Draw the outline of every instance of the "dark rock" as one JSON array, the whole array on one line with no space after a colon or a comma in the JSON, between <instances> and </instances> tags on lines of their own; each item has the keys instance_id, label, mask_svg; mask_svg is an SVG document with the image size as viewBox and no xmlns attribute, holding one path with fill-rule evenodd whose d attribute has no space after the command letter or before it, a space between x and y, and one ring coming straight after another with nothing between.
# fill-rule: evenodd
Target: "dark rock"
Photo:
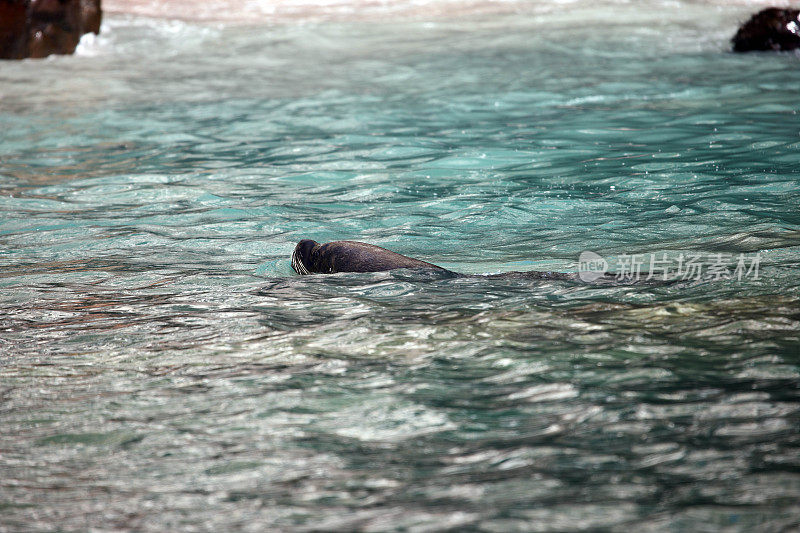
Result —
<instances>
[{"instance_id":1,"label":"dark rock","mask_svg":"<svg viewBox=\"0 0 800 533\"><path fill-rule=\"evenodd\" d=\"M81 16L84 34L91 32L99 35L102 15L101 6L101 0L80 0L81 10Z\"/></svg>"},{"instance_id":2,"label":"dark rock","mask_svg":"<svg viewBox=\"0 0 800 533\"><path fill-rule=\"evenodd\" d=\"M732 40L734 52L792 50L800 48L800 10L794 9L767 8L755 14L745 24L741 26Z\"/></svg>"},{"instance_id":3,"label":"dark rock","mask_svg":"<svg viewBox=\"0 0 800 533\"><path fill-rule=\"evenodd\" d=\"M30 18L28 52L29 57L40 58L53 54L69 54L73 53L83 33L81 33L80 4L77 0L68 1L56 0L32 0L31 5L32 10Z\"/></svg>"},{"instance_id":4,"label":"dark rock","mask_svg":"<svg viewBox=\"0 0 800 533\"><path fill-rule=\"evenodd\" d=\"M27 56L27 13L28 9L27 2L23 2L8 0L0 0L0 58L11 59L19 59Z\"/></svg>"},{"instance_id":5,"label":"dark rock","mask_svg":"<svg viewBox=\"0 0 800 533\"><path fill-rule=\"evenodd\" d=\"M99 33L101 17L100 0L0 0L0 58L9 59L19 59L27 57L39 58L54 54L69 54L73 53L82 35L90 32Z\"/></svg>"}]
</instances>

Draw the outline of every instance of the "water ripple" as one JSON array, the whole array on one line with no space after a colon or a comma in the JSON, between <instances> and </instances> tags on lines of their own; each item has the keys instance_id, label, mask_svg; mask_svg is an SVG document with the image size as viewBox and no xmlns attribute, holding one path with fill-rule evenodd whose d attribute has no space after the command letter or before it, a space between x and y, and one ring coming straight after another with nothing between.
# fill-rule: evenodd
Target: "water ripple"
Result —
<instances>
[{"instance_id":1,"label":"water ripple","mask_svg":"<svg viewBox=\"0 0 800 533\"><path fill-rule=\"evenodd\" d=\"M4 65L0 166L0 529L241 530L443 530L509 531L682 530L783 531L798 527L800 329L797 140L796 56L741 56L723 53L729 35L694 20L736 24L739 11L680 1L680 8L584 5L602 23L590 34L548 6L532 15L424 23L328 24L263 28L208 27L112 16L92 54ZM612 260L631 253L761 254L760 279L593 285L571 280L463 277L409 272L295 277L287 261L295 242L303 238L364 240L471 275L529 269L575 272L580 251L593 250ZM653 30L649 15L657 8L664 22Z\"/></svg>"}]
</instances>

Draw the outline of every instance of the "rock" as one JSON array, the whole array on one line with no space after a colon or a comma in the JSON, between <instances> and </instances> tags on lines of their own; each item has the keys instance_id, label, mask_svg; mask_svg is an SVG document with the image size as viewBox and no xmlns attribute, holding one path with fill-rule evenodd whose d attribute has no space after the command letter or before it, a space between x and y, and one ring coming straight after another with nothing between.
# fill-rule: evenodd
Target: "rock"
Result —
<instances>
[{"instance_id":1,"label":"rock","mask_svg":"<svg viewBox=\"0 0 800 533\"><path fill-rule=\"evenodd\" d=\"M83 33L81 33L80 4L78 0L74 0L63 2L59 0L32 0L28 31L29 35L28 50L28 57L41 58L53 54L69 54L73 53Z\"/></svg>"},{"instance_id":2,"label":"rock","mask_svg":"<svg viewBox=\"0 0 800 533\"><path fill-rule=\"evenodd\" d=\"M792 50L800 48L800 10L794 9L782 9L773 7L762 10L751 17L745 24L741 26L732 40L734 52L761 51L771 51Z\"/></svg>"},{"instance_id":3,"label":"rock","mask_svg":"<svg viewBox=\"0 0 800 533\"><path fill-rule=\"evenodd\" d=\"M90 32L99 33L101 18L100 0L0 0L0 58L9 59L21 59L27 57L39 58L54 54L70 54L74 52L82 35Z\"/></svg>"},{"instance_id":4,"label":"rock","mask_svg":"<svg viewBox=\"0 0 800 533\"><path fill-rule=\"evenodd\" d=\"M27 31L26 26L27 22L27 3L8 0L0 0L0 58L11 59L19 59L27 55Z\"/></svg>"},{"instance_id":5,"label":"rock","mask_svg":"<svg viewBox=\"0 0 800 533\"><path fill-rule=\"evenodd\" d=\"M102 15L101 4L100 6L101 0L80 0L81 10L81 14L83 29L83 34L92 32L99 35Z\"/></svg>"}]
</instances>

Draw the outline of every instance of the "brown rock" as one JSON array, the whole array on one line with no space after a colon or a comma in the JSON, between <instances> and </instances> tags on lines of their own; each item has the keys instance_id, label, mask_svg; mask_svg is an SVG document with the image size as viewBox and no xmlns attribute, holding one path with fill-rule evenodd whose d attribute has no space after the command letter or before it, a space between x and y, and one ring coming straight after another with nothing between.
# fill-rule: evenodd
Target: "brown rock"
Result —
<instances>
[{"instance_id":1,"label":"brown rock","mask_svg":"<svg viewBox=\"0 0 800 533\"><path fill-rule=\"evenodd\" d=\"M17 59L28 57L39 58L54 54L69 54L73 53L82 35L90 32L99 33L101 17L100 0L0 0L0 58Z\"/></svg>"},{"instance_id":2,"label":"brown rock","mask_svg":"<svg viewBox=\"0 0 800 533\"><path fill-rule=\"evenodd\" d=\"M27 2L12 0L0 0L0 58L5 59L21 59L27 55L27 31L26 27L27 15Z\"/></svg>"},{"instance_id":3,"label":"brown rock","mask_svg":"<svg viewBox=\"0 0 800 533\"><path fill-rule=\"evenodd\" d=\"M100 4L101 0L80 0L81 9L82 29L83 33L87 33L92 32L99 35L102 15L101 5Z\"/></svg>"},{"instance_id":4,"label":"brown rock","mask_svg":"<svg viewBox=\"0 0 800 533\"><path fill-rule=\"evenodd\" d=\"M73 53L82 35L81 29L80 4L78 0L32 0L30 6L28 56L35 58L41 58L53 54L69 54Z\"/></svg>"},{"instance_id":5,"label":"brown rock","mask_svg":"<svg viewBox=\"0 0 800 533\"><path fill-rule=\"evenodd\" d=\"M751 17L745 24L741 26L732 40L734 52L791 50L800 48L800 10L794 9L782 9L773 7L762 10Z\"/></svg>"}]
</instances>

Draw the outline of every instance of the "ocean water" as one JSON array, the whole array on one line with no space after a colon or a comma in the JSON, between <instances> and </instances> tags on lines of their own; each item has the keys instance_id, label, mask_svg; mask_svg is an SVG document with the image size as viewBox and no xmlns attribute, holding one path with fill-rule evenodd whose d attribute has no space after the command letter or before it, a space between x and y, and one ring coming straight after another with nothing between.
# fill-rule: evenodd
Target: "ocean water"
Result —
<instances>
[{"instance_id":1,"label":"ocean water","mask_svg":"<svg viewBox=\"0 0 800 533\"><path fill-rule=\"evenodd\" d=\"M84 41L77 55L0 65L0 531L198 530L399 531L789 531L800 527L800 80L800 56L791 53L732 55L727 46L737 24L761 4L724 6L694 1L515 3L510 12L279 24L192 23L113 14L106 18L101 36ZM665 284L439 277L417 271L297 277L288 256L299 239L365 241L472 275L523 270L580 271L579 254L589 250L605 258L611 272L626 273L626 259L678 263L697 256L706 275ZM713 276L713 264L723 265L733 277ZM739 258L751 269L734 275Z\"/></svg>"}]
</instances>

